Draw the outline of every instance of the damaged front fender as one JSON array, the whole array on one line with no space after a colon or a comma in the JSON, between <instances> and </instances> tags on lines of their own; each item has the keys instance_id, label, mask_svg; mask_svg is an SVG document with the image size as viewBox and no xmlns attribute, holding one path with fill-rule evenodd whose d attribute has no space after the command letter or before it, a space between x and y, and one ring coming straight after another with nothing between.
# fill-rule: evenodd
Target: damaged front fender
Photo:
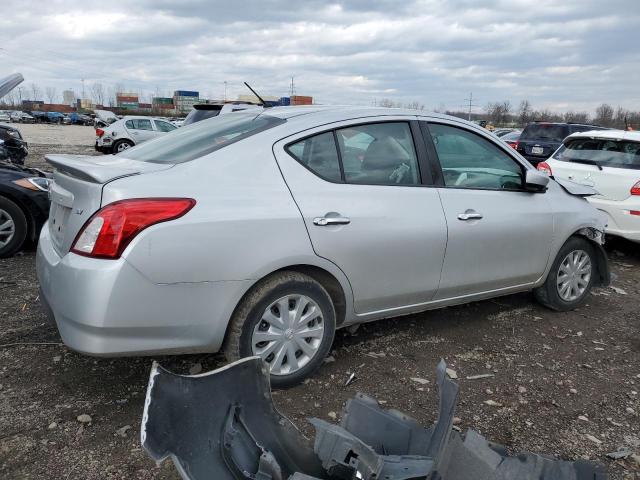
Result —
<instances>
[{"instance_id":1,"label":"damaged front fender","mask_svg":"<svg viewBox=\"0 0 640 480\"><path fill-rule=\"evenodd\" d=\"M277 412L271 398L268 372L258 356L244 359L212 372L193 376L174 375L154 363L147 392L141 430L142 445L158 463L170 456L183 479L194 480L216 479L249 480L413 480L605 480L607 476L603 468L587 461L568 462L547 456L525 453L513 457L508 455L505 448L491 443L472 429L462 436L451 428L458 394L458 385L446 376L446 364L442 360L437 369L437 380L440 396L439 419L427 429L400 411L381 409L374 398L359 394L348 402L339 426L317 419L310 419L316 430L315 444L311 444L286 417Z\"/></svg>"}]
</instances>

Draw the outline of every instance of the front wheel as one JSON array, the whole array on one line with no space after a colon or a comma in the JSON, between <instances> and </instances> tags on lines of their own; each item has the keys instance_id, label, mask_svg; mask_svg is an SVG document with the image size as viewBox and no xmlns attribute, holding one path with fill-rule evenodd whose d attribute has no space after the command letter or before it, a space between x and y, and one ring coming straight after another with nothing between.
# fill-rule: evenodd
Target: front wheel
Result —
<instances>
[{"instance_id":1,"label":"front wheel","mask_svg":"<svg viewBox=\"0 0 640 480\"><path fill-rule=\"evenodd\" d=\"M258 283L239 305L231 320L223 349L228 360L232 361L249 356L260 356L266 363L270 372L271 384L277 388L286 388L301 382L319 367L330 350L334 338L336 322L336 314L331 298L322 285L309 276L296 272L280 272Z\"/></svg>"},{"instance_id":2,"label":"front wheel","mask_svg":"<svg viewBox=\"0 0 640 480\"><path fill-rule=\"evenodd\" d=\"M538 288L534 290L534 295L539 302L549 308L558 311L567 311L572 310L580 306L585 302L597 275L597 263L594 248L588 240L577 237L571 237L560 250L555 260L544 284Z\"/></svg>"}]
</instances>

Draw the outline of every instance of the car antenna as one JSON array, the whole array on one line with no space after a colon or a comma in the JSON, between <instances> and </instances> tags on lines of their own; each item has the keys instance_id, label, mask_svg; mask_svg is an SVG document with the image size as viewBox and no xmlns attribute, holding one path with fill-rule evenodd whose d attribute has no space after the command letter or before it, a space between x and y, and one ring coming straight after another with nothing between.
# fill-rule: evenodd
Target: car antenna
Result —
<instances>
[{"instance_id":1,"label":"car antenna","mask_svg":"<svg viewBox=\"0 0 640 480\"><path fill-rule=\"evenodd\" d=\"M244 83L247 88L256 96L261 103L264 108L268 108L268 106L265 101L259 94L245 81Z\"/></svg>"}]
</instances>

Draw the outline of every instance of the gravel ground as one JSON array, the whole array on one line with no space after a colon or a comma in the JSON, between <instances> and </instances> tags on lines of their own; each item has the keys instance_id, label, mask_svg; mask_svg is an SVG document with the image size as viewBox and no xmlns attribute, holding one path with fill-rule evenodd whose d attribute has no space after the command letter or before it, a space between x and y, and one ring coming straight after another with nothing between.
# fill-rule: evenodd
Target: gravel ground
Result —
<instances>
[{"instance_id":1,"label":"gravel ground","mask_svg":"<svg viewBox=\"0 0 640 480\"><path fill-rule=\"evenodd\" d=\"M273 392L277 406L309 436L313 433L305 418L314 416L333 421L349 398L359 391L375 396L386 407L402 410L426 425L435 421L437 394L433 386L435 365L443 357L457 373L461 389L457 415L460 429L473 428L494 441L505 444L513 452L522 450L557 455L566 459L591 459L606 464L613 479L640 478L640 457L611 461L605 454L625 446L640 456L640 322L640 248L627 242L611 241L607 247L613 271L617 276L611 287L596 289L585 306L575 312L555 313L535 304L530 293L521 294L364 325L354 333L339 331L330 360L307 382L290 390ZM0 260L0 474L0 478L179 479L170 461L156 467L139 446L139 428L151 358L97 359L77 354L60 344L60 337L38 309L34 251L29 250L13 258ZM209 370L225 364L216 354L157 358L165 367L184 374L194 367ZM41 162L42 152L50 151L37 142L37 128L58 128L63 137L78 127L27 126L34 129L29 164ZM56 151L92 153L93 135L87 135L88 145L50 144ZM495 376L472 381L466 377L487 373ZM356 382L343 386L351 373L356 373ZM79 415L90 415L89 423L78 422ZM411 379L428 379L426 384ZM485 404L490 399L500 406Z\"/></svg>"}]
</instances>

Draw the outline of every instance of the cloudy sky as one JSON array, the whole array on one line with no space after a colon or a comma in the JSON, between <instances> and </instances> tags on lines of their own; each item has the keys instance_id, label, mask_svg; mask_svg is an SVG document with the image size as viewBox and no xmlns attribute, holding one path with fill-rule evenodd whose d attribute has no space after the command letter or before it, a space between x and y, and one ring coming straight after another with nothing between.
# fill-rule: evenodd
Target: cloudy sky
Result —
<instances>
[{"instance_id":1,"label":"cloudy sky","mask_svg":"<svg viewBox=\"0 0 640 480\"><path fill-rule=\"evenodd\" d=\"M134 92L170 94L174 89L198 89L202 96L222 98L226 81L229 99L246 92L241 83L246 80L264 94L287 96L293 75L297 94L314 96L315 102L368 105L385 98L403 102L418 101L430 108L460 109L472 91L478 111L490 101L509 100L515 105L525 97L537 108L592 110L601 102L640 110L640 1L636 0L417 0L276 1L157 0L92 2L3 0L3 12L0 18L0 76L19 71L25 76L24 93L33 82L42 87L80 91L83 77L88 97L91 83L100 82L109 93L121 85Z\"/></svg>"}]
</instances>

